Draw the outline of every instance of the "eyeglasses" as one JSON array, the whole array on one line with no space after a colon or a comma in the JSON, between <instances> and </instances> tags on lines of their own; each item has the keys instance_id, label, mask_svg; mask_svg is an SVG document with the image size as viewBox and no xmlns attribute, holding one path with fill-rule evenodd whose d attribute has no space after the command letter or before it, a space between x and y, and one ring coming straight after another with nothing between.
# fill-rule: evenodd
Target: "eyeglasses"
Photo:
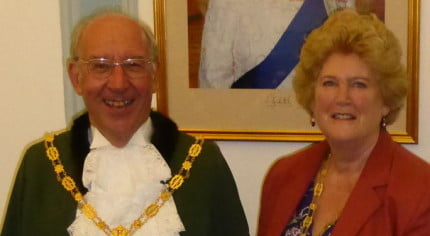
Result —
<instances>
[{"instance_id":1,"label":"eyeglasses","mask_svg":"<svg viewBox=\"0 0 430 236\"><path fill-rule=\"evenodd\" d=\"M79 59L76 61L82 63L87 66L88 73L98 78L103 79L109 77L112 73L114 66L121 66L126 75L131 78L136 79L142 78L147 76L151 73L152 67L152 60L148 58L132 58L126 59L122 61L115 61L111 59L103 58L95 58L87 60Z\"/></svg>"}]
</instances>

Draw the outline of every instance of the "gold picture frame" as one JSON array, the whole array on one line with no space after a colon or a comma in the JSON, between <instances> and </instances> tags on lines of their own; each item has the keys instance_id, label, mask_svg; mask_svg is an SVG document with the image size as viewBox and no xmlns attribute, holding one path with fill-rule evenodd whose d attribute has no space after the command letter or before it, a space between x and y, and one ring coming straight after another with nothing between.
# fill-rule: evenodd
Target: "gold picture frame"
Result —
<instances>
[{"instance_id":1,"label":"gold picture frame","mask_svg":"<svg viewBox=\"0 0 430 236\"><path fill-rule=\"evenodd\" d=\"M275 89L218 89L190 88L189 77L188 59L187 0L153 0L154 12L155 37L159 47L159 66L157 77L158 84L157 97L157 110L175 120L180 130L193 135L201 136L207 139L222 140L253 140L276 141L319 141L324 138L319 130L311 127L308 116L305 111L296 105L291 91ZM406 105L398 119L389 130L395 141L402 143L418 143L418 130L419 36L420 0L385 0L386 23L399 39L405 53L404 61L407 67L407 73L410 84Z\"/></svg>"}]
</instances>

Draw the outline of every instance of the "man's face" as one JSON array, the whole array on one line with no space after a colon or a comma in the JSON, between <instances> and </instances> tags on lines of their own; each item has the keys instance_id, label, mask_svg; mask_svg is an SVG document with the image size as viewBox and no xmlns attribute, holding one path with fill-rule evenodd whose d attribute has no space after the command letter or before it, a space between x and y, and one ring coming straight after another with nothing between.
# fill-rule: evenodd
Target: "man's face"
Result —
<instances>
[{"instance_id":1,"label":"man's face","mask_svg":"<svg viewBox=\"0 0 430 236\"><path fill-rule=\"evenodd\" d=\"M126 73L123 66L112 66L112 72L104 76L97 75L98 68L82 62L97 58L104 58L119 62L132 58L151 58L149 43L136 23L122 16L104 16L93 21L83 30L77 50L77 55L81 61L70 63L69 68L69 76L76 92L82 96L89 113L90 122L115 146L121 147L127 144L134 133L147 119L150 113L151 97L155 89L154 80L154 66L147 66L147 73L137 78L132 77L130 73Z\"/></svg>"}]
</instances>

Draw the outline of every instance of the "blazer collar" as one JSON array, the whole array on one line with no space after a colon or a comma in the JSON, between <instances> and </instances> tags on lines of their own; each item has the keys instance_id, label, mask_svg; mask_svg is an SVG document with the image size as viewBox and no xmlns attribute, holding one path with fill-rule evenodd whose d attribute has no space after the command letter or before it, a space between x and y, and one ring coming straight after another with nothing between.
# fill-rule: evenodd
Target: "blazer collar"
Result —
<instances>
[{"instance_id":1,"label":"blazer collar","mask_svg":"<svg viewBox=\"0 0 430 236\"><path fill-rule=\"evenodd\" d=\"M294 167L286 169L282 167L278 168L282 171L282 177L279 178L279 196L275 198L276 203L274 205L279 206L272 210L274 211L273 216L279 217L282 219L272 219L277 221L270 230L274 234L279 235L283 230L295 213L296 209L302 198L319 169L323 161L327 156L329 152L329 147L326 141L324 141L313 145L309 148L290 157L287 157L288 161L284 163Z\"/></svg>"},{"instance_id":2,"label":"blazer collar","mask_svg":"<svg viewBox=\"0 0 430 236\"><path fill-rule=\"evenodd\" d=\"M377 143L370 156L350 196L334 229L333 235L357 235L361 228L367 220L376 210L382 206L381 193L384 194L389 180L390 172L393 160L393 147L394 143L391 139L390 135L384 130L380 132L380 133Z\"/></svg>"}]
</instances>

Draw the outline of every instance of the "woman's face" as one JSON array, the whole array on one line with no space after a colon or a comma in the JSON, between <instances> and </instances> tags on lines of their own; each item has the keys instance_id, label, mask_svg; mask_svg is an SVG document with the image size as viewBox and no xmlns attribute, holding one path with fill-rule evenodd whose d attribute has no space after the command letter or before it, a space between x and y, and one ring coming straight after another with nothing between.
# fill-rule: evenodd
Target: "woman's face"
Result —
<instances>
[{"instance_id":1,"label":"woman's face","mask_svg":"<svg viewBox=\"0 0 430 236\"><path fill-rule=\"evenodd\" d=\"M328 140L334 142L341 142L375 140L378 136L382 117L388 114L389 108L384 105L377 81L367 64L355 54L332 53L327 59L323 65L315 86L315 100L312 106L314 117L319 127Z\"/></svg>"}]
</instances>

